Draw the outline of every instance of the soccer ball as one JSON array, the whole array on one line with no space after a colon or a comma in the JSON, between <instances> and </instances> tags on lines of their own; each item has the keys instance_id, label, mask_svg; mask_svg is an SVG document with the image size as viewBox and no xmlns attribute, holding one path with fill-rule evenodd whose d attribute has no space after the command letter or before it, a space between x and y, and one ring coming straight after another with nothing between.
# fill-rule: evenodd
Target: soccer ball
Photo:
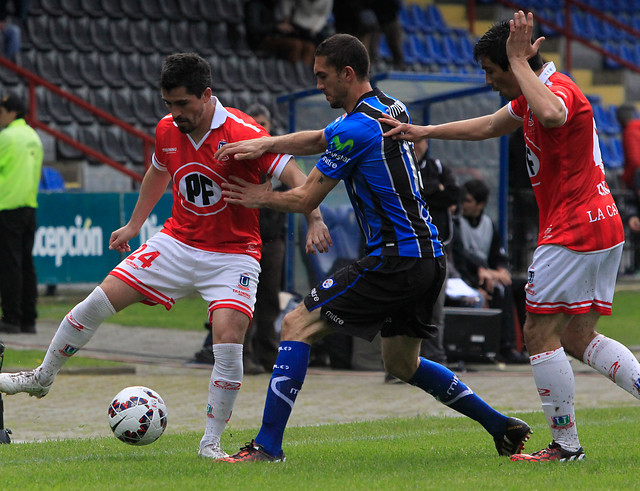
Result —
<instances>
[{"instance_id":1,"label":"soccer ball","mask_svg":"<svg viewBox=\"0 0 640 491\"><path fill-rule=\"evenodd\" d=\"M108 413L109 424L115 436L120 440L131 445L147 445L157 440L163 433L167 424L167 409L162 399L155 391L143 386L126 387L116 395L109 406Z\"/></svg>"}]
</instances>

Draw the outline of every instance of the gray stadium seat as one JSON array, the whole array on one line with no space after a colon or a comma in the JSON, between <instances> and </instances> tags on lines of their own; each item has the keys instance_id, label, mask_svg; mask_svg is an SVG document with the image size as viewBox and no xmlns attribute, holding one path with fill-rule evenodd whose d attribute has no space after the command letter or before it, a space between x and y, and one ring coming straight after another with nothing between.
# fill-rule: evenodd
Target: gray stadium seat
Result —
<instances>
[{"instance_id":1,"label":"gray stadium seat","mask_svg":"<svg viewBox=\"0 0 640 491\"><path fill-rule=\"evenodd\" d=\"M120 65L118 59L120 54L116 53L104 55L99 57L99 66L102 77L111 88L120 88L125 87L126 83L121 71Z\"/></svg>"},{"instance_id":2,"label":"gray stadium seat","mask_svg":"<svg viewBox=\"0 0 640 491\"><path fill-rule=\"evenodd\" d=\"M90 125L96 123L96 118L93 114L86 110L75 104L71 103L69 106L70 113L71 113L76 123L83 126ZM82 87L73 92L75 95L88 102L88 98L89 90L91 90L86 87Z\"/></svg>"},{"instance_id":3,"label":"gray stadium seat","mask_svg":"<svg viewBox=\"0 0 640 491\"><path fill-rule=\"evenodd\" d=\"M123 78L129 87L139 89L146 87L148 85L143 72L143 68L141 58L137 53L126 55L122 55L118 57L121 71Z\"/></svg>"},{"instance_id":4,"label":"gray stadium seat","mask_svg":"<svg viewBox=\"0 0 640 491\"><path fill-rule=\"evenodd\" d=\"M108 53L115 51L117 44L112 37L112 31L110 25L120 21L112 21L107 18L100 18L102 19L91 20L89 24L89 29L90 45L92 49L99 52Z\"/></svg>"},{"instance_id":5,"label":"gray stadium seat","mask_svg":"<svg viewBox=\"0 0 640 491\"><path fill-rule=\"evenodd\" d=\"M116 127L106 127L101 130L99 135L100 151L119 163L124 163L128 161L128 157L124 150L124 146L122 140L122 136L123 130Z\"/></svg>"},{"instance_id":6,"label":"gray stadium seat","mask_svg":"<svg viewBox=\"0 0 640 491\"><path fill-rule=\"evenodd\" d=\"M181 0L178 4L181 13L181 17L189 21L199 21L202 19L202 15L199 9L199 4L198 0Z\"/></svg>"},{"instance_id":7,"label":"gray stadium seat","mask_svg":"<svg viewBox=\"0 0 640 491\"><path fill-rule=\"evenodd\" d=\"M63 160L79 160L84 158L84 154L79 150L58 140L56 142L56 148L57 158ZM78 127L74 122L60 127L54 127L66 135L78 141Z\"/></svg>"},{"instance_id":8,"label":"gray stadium seat","mask_svg":"<svg viewBox=\"0 0 640 491\"><path fill-rule=\"evenodd\" d=\"M133 108L133 104L136 104L132 100L131 92L126 88L115 91L112 92L112 105L115 116L121 120L129 124L134 125L137 123L137 116Z\"/></svg>"},{"instance_id":9,"label":"gray stadium seat","mask_svg":"<svg viewBox=\"0 0 640 491\"><path fill-rule=\"evenodd\" d=\"M71 17L81 17L84 13L81 0L60 0L60 6L64 14Z\"/></svg>"},{"instance_id":10,"label":"gray stadium seat","mask_svg":"<svg viewBox=\"0 0 640 491\"><path fill-rule=\"evenodd\" d=\"M91 53L87 54L81 55L78 58L78 69L81 76L85 83L83 84L91 88L101 88L105 86L106 82L100 67L100 61L99 63L100 55L97 53Z\"/></svg>"},{"instance_id":11,"label":"gray stadium seat","mask_svg":"<svg viewBox=\"0 0 640 491\"><path fill-rule=\"evenodd\" d=\"M148 54L155 52L155 48L152 43L151 36L152 23L145 19L140 20L129 22L132 35L131 40L135 50L141 53Z\"/></svg>"},{"instance_id":12,"label":"gray stadium seat","mask_svg":"<svg viewBox=\"0 0 640 491\"><path fill-rule=\"evenodd\" d=\"M103 10L110 19L121 19L127 17L133 17L128 11L125 11L125 7L129 5L129 8L134 9L137 5L136 0L101 0Z\"/></svg>"},{"instance_id":13,"label":"gray stadium seat","mask_svg":"<svg viewBox=\"0 0 640 491\"><path fill-rule=\"evenodd\" d=\"M168 55L177 51L181 51L181 49L174 45L170 33L173 29L175 25L166 20L161 20L149 24L150 31L149 35L152 46L156 51L164 55ZM188 33L184 32L182 33L185 35Z\"/></svg>"},{"instance_id":14,"label":"gray stadium seat","mask_svg":"<svg viewBox=\"0 0 640 491\"><path fill-rule=\"evenodd\" d=\"M138 0L139 4L139 8L142 13L144 18L155 21L163 19L164 15L162 10L159 6L158 0Z\"/></svg>"},{"instance_id":15,"label":"gray stadium seat","mask_svg":"<svg viewBox=\"0 0 640 491\"><path fill-rule=\"evenodd\" d=\"M39 75L55 85L62 85L63 81L60 71L57 58L59 56L54 52L35 52L35 72Z\"/></svg>"},{"instance_id":16,"label":"gray stadium seat","mask_svg":"<svg viewBox=\"0 0 640 491\"><path fill-rule=\"evenodd\" d=\"M49 18L45 15L40 16L30 16L27 20L27 31L30 42L38 51L51 51L53 48L49 33Z\"/></svg>"},{"instance_id":17,"label":"gray stadium seat","mask_svg":"<svg viewBox=\"0 0 640 491\"><path fill-rule=\"evenodd\" d=\"M108 28L112 42L116 49L121 53L129 53L138 52L133 42L133 26L129 19L121 19L117 20L110 20L108 23Z\"/></svg>"},{"instance_id":18,"label":"gray stadium seat","mask_svg":"<svg viewBox=\"0 0 640 491\"><path fill-rule=\"evenodd\" d=\"M75 48L71 40L70 34L69 19L65 17L58 17L56 18L50 19L50 29L49 33L51 42L56 50L60 52L72 52Z\"/></svg>"},{"instance_id":19,"label":"gray stadium seat","mask_svg":"<svg viewBox=\"0 0 640 491\"><path fill-rule=\"evenodd\" d=\"M42 9L46 15L53 16L57 17L62 15L63 13L60 0L40 0L40 4Z\"/></svg>"},{"instance_id":20,"label":"gray stadium seat","mask_svg":"<svg viewBox=\"0 0 640 491\"><path fill-rule=\"evenodd\" d=\"M93 52L94 48L91 39L89 24L95 22L86 18L78 18L76 19L70 19L69 26L69 31L70 39L75 49L80 52L86 53Z\"/></svg>"},{"instance_id":21,"label":"gray stadium seat","mask_svg":"<svg viewBox=\"0 0 640 491\"><path fill-rule=\"evenodd\" d=\"M84 14L90 17L100 19L106 16L107 14L103 9L103 5L101 0L80 0L81 7Z\"/></svg>"}]
</instances>

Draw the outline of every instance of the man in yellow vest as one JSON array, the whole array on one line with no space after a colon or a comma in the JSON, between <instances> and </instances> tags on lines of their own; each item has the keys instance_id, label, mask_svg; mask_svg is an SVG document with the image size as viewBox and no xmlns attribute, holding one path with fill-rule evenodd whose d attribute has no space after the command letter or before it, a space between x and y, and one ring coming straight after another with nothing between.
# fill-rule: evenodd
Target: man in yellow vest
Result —
<instances>
[{"instance_id":1,"label":"man in yellow vest","mask_svg":"<svg viewBox=\"0 0 640 491\"><path fill-rule=\"evenodd\" d=\"M9 333L35 333L37 289L37 279L32 254L36 225L37 196L41 174L43 155L43 147L39 136L26 122L24 118L26 110L25 104L16 95L7 95L0 100L0 178L0 292L2 315L0 322L0 332Z\"/></svg>"}]
</instances>

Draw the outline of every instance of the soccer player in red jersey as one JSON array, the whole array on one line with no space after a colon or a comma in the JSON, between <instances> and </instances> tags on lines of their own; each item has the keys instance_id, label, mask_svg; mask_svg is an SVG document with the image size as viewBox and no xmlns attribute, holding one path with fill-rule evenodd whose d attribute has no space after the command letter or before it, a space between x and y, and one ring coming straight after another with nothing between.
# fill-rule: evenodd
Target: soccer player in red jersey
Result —
<instances>
[{"instance_id":1,"label":"soccer player in red jersey","mask_svg":"<svg viewBox=\"0 0 640 491\"><path fill-rule=\"evenodd\" d=\"M527 319L523 330L536 384L553 438L549 447L534 453L514 455L511 460L541 461L550 460L580 460L585 457L577 435L574 405L574 375L564 350L609 378L640 400L640 365L630 350L618 342L596 332L595 328L600 315L610 315L615 285L624 239L622 222L606 181L592 109L585 96L570 78L557 72L553 63L543 64L539 51L543 36L532 42L533 15L518 11L511 20L498 23L489 29L476 44L474 54L486 73L486 82L510 102L493 114L439 125L422 126L403 124L387 116L379 120L393 127L386 134L398 139L414 141L427 138L451 140L481 140L505 135L523 125L528 171L540 212L538 245L529 268L526 296Z\"/></svg>"},{"instance_id":2,"label":"soccer player in red jersey","mask_svg":"<svg viewBox=\"0 0 640 491\"><path fill-rule=\"evenodd\" d=\"M267 132L250 117L236 109L226 108L212 95L210 67L204 58L192 53L178 53L165 58L161 71L160 82L162 97L170 113L158 123L152 164L144 176L137 203L127 224L111 234L109 248L119 252L130 252L129 240L136 235L171 181L173 194L172 216L165 222L163 229L123 260L85 300L73 308L63 320L52 341L42 364L35 370L13 374L0 374L0 391L9 394L25 392L37 397L45 396L63 364L88 342L100 324L113 314L134 303L160 304L169 310L178 298L198 292L208 304L209 320L213 327L213 347L215 362L210 379L205 433L200 444L199 456L215 459L228 456L220 447L220 437L230 417L243 377L242 349L244 336L252 317L258 280L261 246L258 211L227 203L222 198L222 186L234 174L258 185L263 175L275 176L291 188L306 182L306 177L289 154L268 153L251 161L242 162L231 159L216 160L214 154L222 146L231 142L268 136ZM332 243L328 231L317 208L307 214L308 230L306 249L308 253L325 252Z\"/></svg>"}]
</instances>

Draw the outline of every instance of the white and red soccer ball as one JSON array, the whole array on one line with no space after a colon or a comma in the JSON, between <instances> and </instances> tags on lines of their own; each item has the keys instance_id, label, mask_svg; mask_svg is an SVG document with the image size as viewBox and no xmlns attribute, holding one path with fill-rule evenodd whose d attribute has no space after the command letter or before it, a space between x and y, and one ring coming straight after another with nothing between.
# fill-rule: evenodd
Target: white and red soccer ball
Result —
<instances>
[{"instance_id":1,"label":"white and red soccer ball","mask_svg":"<svg viewBox=\"0 0 640 491\"><path fill-rule=\"evenodd\" d=\"M108 411L109 424L115 436L120 440L131 445L147 445L157 440L163 433L167 424L167 408L159 394L149 388L141 386L132 386L124 389L115 396L110 405Z\"/></svg>"}]
</instances>

